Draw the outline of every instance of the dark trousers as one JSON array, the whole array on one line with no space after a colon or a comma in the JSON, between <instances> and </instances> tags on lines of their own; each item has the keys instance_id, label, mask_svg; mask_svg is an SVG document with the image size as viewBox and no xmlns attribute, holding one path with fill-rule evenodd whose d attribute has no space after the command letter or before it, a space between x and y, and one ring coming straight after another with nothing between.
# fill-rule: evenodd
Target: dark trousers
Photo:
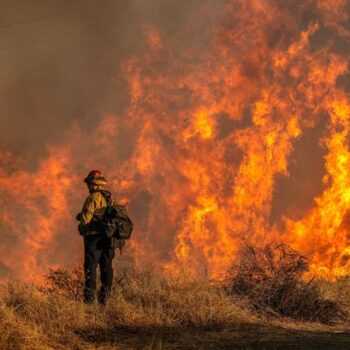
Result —
<instances>
[{"instance_id":1,"label":"dark trousers","mask_svg":"<svg viewBox=\"0 0 350 350\"><path fill-rule=\"evenodd\" d=\"M111 246L111 240L102 234L98 234L90 236L84 237L84 268L85 276L84 299L84 303L92 303L95 301L96 289L96 272L98 264L100 266L100 272L101 288L98 297L98 301L103 304L106 302L106 298L110 293L113 281L113 274L112 261L115 255L115 251Z\"/></svg>"}]
</instances>

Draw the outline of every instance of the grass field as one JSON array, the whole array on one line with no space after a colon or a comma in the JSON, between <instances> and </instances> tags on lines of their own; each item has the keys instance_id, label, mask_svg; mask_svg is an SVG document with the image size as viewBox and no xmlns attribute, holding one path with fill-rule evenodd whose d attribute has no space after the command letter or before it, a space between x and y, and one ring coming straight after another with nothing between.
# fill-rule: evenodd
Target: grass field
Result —
<instances>
[{"instance_id":1,"label":"grass field","mask_svg":"<svg viewBox=\"0 0 350 350\"><path fill-rule=\"evenodd\" d=\"M167 279L148 272L117 274L113 294L107 306L85 305L80 301L81 285L81 274L77 269L75 273L62 271L58 273L51 272L51 288L44 288L18 282L12 282L2 288L0 303L0 349L166 349L344 349L350 349L350 319L346 317L342 319L336 319L326 324L296 320L257 312L245 297L229 294L222 284L209 281L190 281L182 279ZM319 289L324 297L341 302L344 312L350 313L350 280L346 278L335 282L318 281Z\"/></svg>"}]
</instances>

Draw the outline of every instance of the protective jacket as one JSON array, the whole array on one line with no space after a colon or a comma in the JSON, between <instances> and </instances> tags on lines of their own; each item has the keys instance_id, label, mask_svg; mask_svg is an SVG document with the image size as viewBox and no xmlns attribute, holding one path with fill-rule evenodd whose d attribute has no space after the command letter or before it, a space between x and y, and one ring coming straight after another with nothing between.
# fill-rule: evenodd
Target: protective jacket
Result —
<instances>
[{"instance_id":1,"label":"protective jacket","mask_svg":"<svg viewBox=\"0 0 350 350\"><path fill-rule=\"evenodd\" d=\"M97 191L92 193L87 197L85 201L79 218L80 222L78 229L81 235L93 235L99 233L98 229L98 225L93 225L99 222L102 218L107 207L107 203L106 200L100 191Z\"/></svg>"}]
</instances>

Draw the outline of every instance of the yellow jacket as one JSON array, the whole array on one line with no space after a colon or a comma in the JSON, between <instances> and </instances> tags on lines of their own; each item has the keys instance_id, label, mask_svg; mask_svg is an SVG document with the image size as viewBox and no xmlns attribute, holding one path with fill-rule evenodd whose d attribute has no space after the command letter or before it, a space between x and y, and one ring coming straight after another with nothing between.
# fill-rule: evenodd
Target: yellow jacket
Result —
<instances>
[{"instance_id":1,"label":"yellow jacket","mask_svg":"<svg viewBox=\"0 0 350 350\"><path fill-rule=\"evenodd\" d=\"M80 216L79 232L84 232L85 233L89 232L90 234L99 233L89 228L89 226L93 219L98 219L103 217L107 204L107 203L103 195L98 191L90 194L86 199L83 206Z\"/></svg>"}]
</instances>

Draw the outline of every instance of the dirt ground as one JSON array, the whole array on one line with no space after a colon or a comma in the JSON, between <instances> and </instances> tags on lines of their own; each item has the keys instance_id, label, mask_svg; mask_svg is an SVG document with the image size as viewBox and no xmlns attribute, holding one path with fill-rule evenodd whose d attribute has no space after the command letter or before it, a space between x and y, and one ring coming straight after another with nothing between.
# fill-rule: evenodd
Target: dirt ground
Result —
<instances>
[{"instance_id":1,"label":"dirt ground","mask_svg":"<svg viewBox=\"0 0 350 350\"><path fill-rule=\"evenodd\" d=\"M329 350L334 349L341 350L350 349L350 330L331 330L327 331L313 330L292 330L277 326L274 327L261 325L243 324L234 328L215 330L167 328L117 328L101 330L97 329L90 329L78 334L84 341L99 349L197 349L212 349L277 350L297 349L304 350Z\"/></svg>"}]
</instances>

